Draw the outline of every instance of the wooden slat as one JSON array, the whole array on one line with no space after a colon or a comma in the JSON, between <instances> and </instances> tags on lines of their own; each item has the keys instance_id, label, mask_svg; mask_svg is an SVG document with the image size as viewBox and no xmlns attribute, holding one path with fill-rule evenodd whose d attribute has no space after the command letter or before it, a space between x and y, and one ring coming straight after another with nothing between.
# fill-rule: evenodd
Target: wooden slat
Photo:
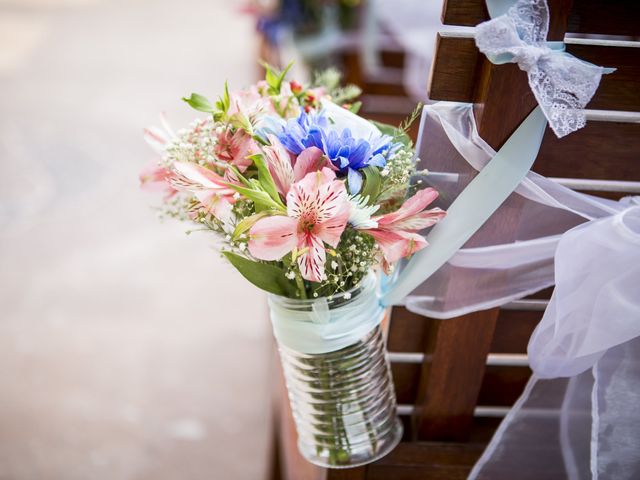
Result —
<instances>
[{"instance_id":1,"label":"wooden slat","mask_svg":"<svg viewBox=\"0 0 640 480\"><path fill-rule=\"evenodd\" d=\"M526 349L530 336L542 317L542 312L510 310L503 310L501 309L499 313L490 350L493 353L526 353Z\"/></svg>"},{"instance_id":2,"label":"wooden slat","mask_svg":"<svg viewBox=\"0 0 640 480\"><path fill-rule=\"evenodd\" d=\"M505 406L512 406L522 393L527 382L531 374L531 370L527 367L487 366L478 398L478 405Z\"/></svg>"},{"instance_id":3,"label":"wooden slat","mask_svg":"<svg viewBox=\"0 0 640 480\"><path fill-rule=\"evenodd\" d=\"M471 26L475 26L480 23L487 20L489 16L485 0L444 0L441 18L443 24L448 25Z\"/></svg>"},{"instance_id":4,"label":"wooden slat","mask_svg":"<svg viewBox=\"0 0 640 480\"><path fill-rule=\"evenodd\" d=\"M535 101L526 81L526 75L514 64L493 66L476 48L474 40L466 34L452 35L446 32L438 33L436 48L437 54L432 66L432 74L428 93L430 99L466 102L479 102L478 93L486 89L486 83L491 82L498 88L509 88L513 78L517 78L516 85L523 84L527 89L519 89L517 93L526 97L521 102L535 105ZM640 48L568 43L566 48L568 52L585 61L618 69L614 73L603 76L598 90L588 107L592 109L640 111ZM486 93L490 95L494 93L492 89ZM500 94L504 96L506 90L501 90Z\"/></svg>"},{"instance_id":5,"label":"wooden slat","mask_svg":"<svg viewBox=\"0 0 640 480\"><path fill-rule=\"evenodd\" d=\"M570 174L572 178L585 178L605 180L617 180L640 181L640 124L634 123L600 122L591 121L583 128L559 140L550 130L546 132L539 155L534 166L535 171L547 177L564 177Z\"/></svg>"},{"instance_id":6,"label":"wooden slat","mask_svg":"<svg viewBox=\"0 0 640 480\"><path fill-rule=\"evenodd\" d=\"M405 307L393 307L392 311L389 334L387 342L389 351L406 352L422 352L426 343L429 330L434 321L426 317L410 312Z\"/></svg>"},{"instance_id":7,"label":"wooden slat","mask_svg":"<svg viewBox=\"0 0 640 480\"><path fill-rule=\"evenodd\" d=\"M425 350L430 359L423 364L416 402L416 411L414 422L418 438L425 440L432 439L462 441L468 439L477 397L484 372L484 366L489 349L497 315L497 310L474 312L474 313L453 319L434 323Z\"/></svg>"},{"instance_id":8,"label":"wooden slat","mask_svg":"<svg viewBox=\"0 0 640 480\"><path fill-rule=\"evenodd\" d=\"M615 72L603 76L597 91L588 106L589 109L640 111L640 47L628 47L575 43L567 39L566 51L580 59L599 65L616 68ZM635 19L640 25L640 15Z\"/></svg>"},{"instance_id":9,"label":"wooden slat","mask_svg":"<svg viewBox=\"0 0 640 480\"><path fill-rule=\"evenodd\" d=\"M436 54L432 62L430 79L428 89L428 95L431 100L441 100L467 102L472 100L475 86L476 70L479 66L479 52L476 47L474 39L464 36L456 36L438 32L436 40Z\"/></svg>"},{"instance_id":10,"label":"wooden slat","mask_svg":"<svg viewBox=\"0 0 640 480\"><path fill-rule=\"evenodd\" d=\"M417 391L421 373L422 364L402 364L392 363L392 374L398 403L409 404L415 403L416 399Z\"/></svg>"},{"instance_id":11,"label":"wooden slat","mask_svg":"<svg viewBox=\"0 0 640 480\"><path fill-rule=\"evenodd\" d=\"M568 19L567 31L572 33L622 35L635 36L640 35L640 2L632 0L575 0ZM449 25L474 26L489 19L489 15L485 5L485 0L445 0L442 16L443 23Z\"/></svg>"},{"instance_id":12,"label":"wooden slat","mask_svg":"<svg viewBox=\"0 0 640 480\"><path fill-rule=\"evenodd\" d=\"M352 468L344 469L331 469L327 470L326 480L364 480L368 478L366 465L361 467Z\"/></svg>"},{"instance_id":13,"label":"wooden slat","mask_svg":"<svg viewBox=\"0 0 640 480\"><path fill-rule=\"evenodd\" d=\"M380 460L368 466L367 480L462 480L466 479L471 469L484 449L484 444L469 444L414 442L416 443L401 443L392 453Z\"/></svg>"},{"instance_id":14,"label":"wooden slat","mask_svg":"<svg viewBox=\"0 0 640 480\"><path fill-rule=\"evenodd\" d=\"M574 4L568 23L568 31L574 33L640 36L640 2L633 0L576 0Z\"/></svg>"}]
</instances>

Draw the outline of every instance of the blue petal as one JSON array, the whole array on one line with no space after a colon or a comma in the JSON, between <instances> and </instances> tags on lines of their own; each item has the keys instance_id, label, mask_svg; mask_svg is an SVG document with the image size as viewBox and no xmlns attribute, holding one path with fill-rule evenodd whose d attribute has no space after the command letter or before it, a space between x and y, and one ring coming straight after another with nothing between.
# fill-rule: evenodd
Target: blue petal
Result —
<instances>
[{"instance_id":1,"label":"blue petal","mask_svg":"<svg viewBox=\"0 0 640 480\"><path fill-rule=\"evenodd\" d=\"M370 147L367 141L362 141L358 142L357 146L352 150L350 157L350 163L354 166L360 168L364 167L365 163L369 156Z\"/></svg>"},{"instance_id":2,"label":"blue petal","mask_svg":"<svg viewBox=\"0 0 640 480\"><path fill-rule=\"evenodd\" d=\"M368 164L374 166L383 168L386 164L386 160L384 156L380 154L376 154L369 160Z\"/></svg>"},{"instance_id":3,"label":"blue petal","mask_svg":"<svg viewBox=\"0 0 640 480\"><path fill-rule=\"evenodd\" d=\"M361 190L362 186L362 175L357 171L349 167L348 174L348 182L349 190L351 194L357 194Z\"/></svg>"}]
</instances>

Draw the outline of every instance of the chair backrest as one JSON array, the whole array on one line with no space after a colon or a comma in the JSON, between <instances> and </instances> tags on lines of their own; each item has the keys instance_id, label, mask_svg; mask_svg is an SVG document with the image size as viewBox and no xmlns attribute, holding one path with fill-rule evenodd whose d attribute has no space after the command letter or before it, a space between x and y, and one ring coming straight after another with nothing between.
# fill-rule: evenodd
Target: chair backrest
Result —
<instances>
[{"instance_id":1,"label":"chair backrest","mask_svg":"<svg viewBox=\"0 0 640 480\"><path fill-rule=\"evenodd\" d=\"M551 293L549 289L530 298L505 305L501 308L474 313L446 321L438 321L418 316L398 307L393 310L389 340L394 376L402 412L411 415L406 423L412 440L451 441L486 440L520 394L530 374L526 356L527 340L541 317ZM584 60L618 69L614 74L604 76L599 89L589 106L587 127L559 140L548 128L534 170L572 188L611 198L640 193L640 43L633 40L640 34L640 5L606 0L549 0L551 17L549 40L565 40L567 51ZM430 99L473 103L479 133L493 148L498 149L536 105L525 74L514 64L494 65L479 52L471 35L452 32L439 34L429 88ZM443 9L443 23L470 26L489 19L484 0L446 0ZM450 289L452 296L460 285L456 283ZM580 39L576 34L593 34ZM601 34L618 35L607 39Z\"/></svg>"}]
</instances>

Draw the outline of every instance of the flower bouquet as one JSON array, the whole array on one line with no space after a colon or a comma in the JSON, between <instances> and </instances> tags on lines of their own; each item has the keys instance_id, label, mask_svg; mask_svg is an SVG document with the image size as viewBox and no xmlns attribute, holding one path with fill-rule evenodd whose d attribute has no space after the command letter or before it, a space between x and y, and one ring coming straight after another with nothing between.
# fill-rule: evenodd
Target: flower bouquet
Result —
<instances>
[{"instance_id":1,"label":"flower bouquet","mask_svg":"<svg viewBox=\"0 0 640 480\"><path fill-rule=\"evenodd\" d=\"M310 86L286 80L286 73L265 65L266 78L247 89L229 92L228 87L215 103L196 93L183 100L206 115L174 134L164 121L166 131L147 129L144 136L161 154L159 163L141 172L142 185L164 192L164 215L196 223L219 239L221 253L249 282L268 292L272 324L279 347L302 454L313 463L330 467L347 467L368 463L389 452L401 438L402 430L396 415L396 401L380 323L384 312L378 301L378 271L390 272L398 261L427 246L420 231L438 222L446 213L437 208L425 209L438 196L436 191L412 181L416 168L413 148L405 131L418 114L418 110L398 128L369 121L357 115L359 90L354 86L340 87L339 74L331 70L317 75Z\"/></svg>"}]
</instances>

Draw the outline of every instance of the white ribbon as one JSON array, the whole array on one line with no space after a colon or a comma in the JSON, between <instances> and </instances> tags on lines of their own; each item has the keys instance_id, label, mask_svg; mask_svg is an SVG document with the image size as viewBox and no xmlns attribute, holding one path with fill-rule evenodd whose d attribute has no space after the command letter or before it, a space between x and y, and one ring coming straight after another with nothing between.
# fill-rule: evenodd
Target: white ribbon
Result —
<instances>
[{"instance_id":1,"label":"white ribbon","mask_svg":"<svg viewBox=\"0 0 640 480\"><path fill-rule=\"evenodd\" d=\"M480 24L476 28L475 38L477 46L494 64L517 63L520 69L527 72L530 87L538 103L541 107L551 127L558 137L562 137L585 126L586 121L583 110L597 90L602 74L611 73L614 69L603 68L581 60L565 52L562 42L546 42L549 26L549 11L546 0L520 0L508 10L507 13Z\"/></svg>"}]
</instances>

